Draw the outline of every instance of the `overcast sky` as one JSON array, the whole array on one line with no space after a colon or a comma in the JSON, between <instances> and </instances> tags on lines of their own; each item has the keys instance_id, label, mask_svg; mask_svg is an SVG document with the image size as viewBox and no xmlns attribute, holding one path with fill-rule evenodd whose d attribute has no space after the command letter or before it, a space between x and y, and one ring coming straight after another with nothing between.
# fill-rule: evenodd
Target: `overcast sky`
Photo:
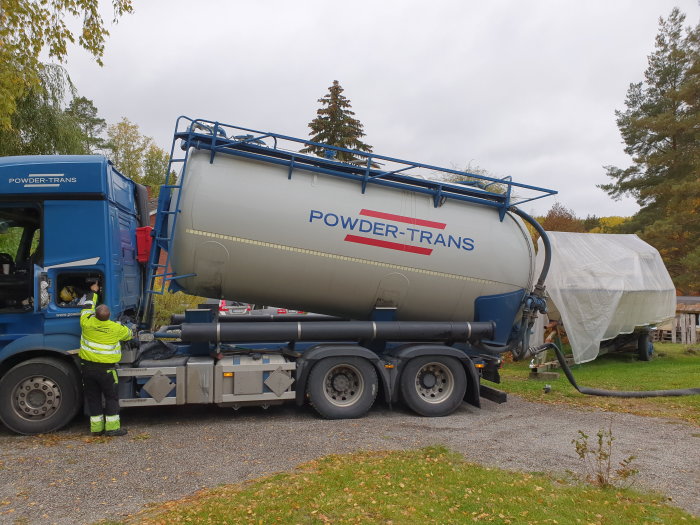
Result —
<instances>
[{"instance_id":1,"label":"overcast sky","mask_svg":"<svg viewBox=\"0 0 700 525\"><path fill-rule=\"evenodd\" d=\"M613 201L595 185L607 182L603 165L628 165L613 113L622 108L629 83L642 80L648 54L652 52L660 15L666 18L675 4L686 14L688 25L700 19L699 0L477 1L457 0L376 0L370 1L292 0L134 0L135 12L111 26L102 69L81 50L72 50L66 66L80 94L93 100L103 118L113 124L125 116L168 151L176 117L184 115L302 137L333 80L339 80L376 153L446 167L480 166L499 176L511 176L516 181L558 190L557 200L580 216L632 215L638 208L632 200ZM524 206L525 211L543 215L556 200L552 197ZM109 4L105 2L105 19L111 20Z\"/></svg>"}]
</instances>

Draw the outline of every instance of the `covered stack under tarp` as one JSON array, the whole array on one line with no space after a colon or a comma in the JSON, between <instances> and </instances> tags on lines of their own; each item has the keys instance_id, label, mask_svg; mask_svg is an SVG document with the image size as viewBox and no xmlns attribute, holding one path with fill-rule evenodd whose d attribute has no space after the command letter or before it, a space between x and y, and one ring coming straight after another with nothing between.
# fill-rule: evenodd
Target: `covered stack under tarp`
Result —
<instances>
[{"instance_id":1,"label":"covered stack under tarp","mask_svg":"<svg viewBox=\"0 0 700 525\"><path fill-rule=\"evenodd\" d=\"M552 247L552 262L546 281L550 319L560 320L565 328L576 364L594 360L598 355L601 341L632 332L637 328L657 324L675 316L676 297L674 285L657 250L634 235L548 232ZM537 260L538 268L542 267L545 249L539 239Z\"/></svg>"}]
</instances>

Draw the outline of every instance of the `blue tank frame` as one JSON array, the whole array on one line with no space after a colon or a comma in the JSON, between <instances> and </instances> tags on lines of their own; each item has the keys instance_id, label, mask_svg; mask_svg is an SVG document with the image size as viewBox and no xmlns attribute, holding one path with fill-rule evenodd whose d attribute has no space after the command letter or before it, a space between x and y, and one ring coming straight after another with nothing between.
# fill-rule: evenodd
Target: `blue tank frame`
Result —
<instances>
[{"instance_id":1,"label":"blue tank frame","mask_svg":"<svg viewBox=\"0 0 700 525\"><path fill-rule=\"evenodd\" d=\"M440 206L444 199L451 198L491 206L498 209L501 221L509 207L557 194L556 190L515 182L509 177L501 179L407 160L333 146L270 132L264 132L218 122L180 116L176 124L171 157L177 140L183 140L183 149L192 147L211 151L212 163L216 153L224 153L287 166L290 180L295 169L321 173L356 180L361 183L361 192L365 193L369 184L378 184L431 195L435 206ZM461 182L443 182L410 176L410 171L424 170L439 174L464 176L473 179ZM327 153L326 157L317 157L281 147L285 143L297 145L301 148L314 147L323 148ZM362 165L332 160L342 151L363 160ZM513 187L537 193L533 197L519 199L514 195ZM487 191L488 186L499 185L506 187L504 192ZM386 170L376 168L384 164L397 165L396 169ZM185 130L180 130L182 121L190 123ZM272 147L264 142L268 139L272 141Z\"/></svg>"}]
</instances>

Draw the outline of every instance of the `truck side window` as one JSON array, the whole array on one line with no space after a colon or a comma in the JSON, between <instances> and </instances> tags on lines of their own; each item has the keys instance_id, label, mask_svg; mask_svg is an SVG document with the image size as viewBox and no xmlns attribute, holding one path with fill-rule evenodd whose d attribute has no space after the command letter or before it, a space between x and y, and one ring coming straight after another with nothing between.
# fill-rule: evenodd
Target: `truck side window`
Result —
<instances>
[{"instance_id":1,"label":"truck side window","mask_svg":"<svg viewBox=\"0 0 700 525\"><path fill-rule=\"evenodd\" d=\"M0 311L12 311L16 312L33 311L33 267L34 259L40 259L41 239L40 218L41 214L39 206L28 204L24 205L8 205L0 206Z\"/></svg>"},{"instance_id":2,"label":"truck side window","mask_svg":"<svg viewBox=\"0 0 700 525\"><path fill-rule=\"evenodd\" d=\"M66 272L58 275L56 279L56 294L55 302L57 306L67 308L80 308L84 302L92 297L92 293L89 286L95 282L102 283L103 281L101 274L93 272ZM99 301L103 301L102 296Z\"/></svg>"}]
</instances>

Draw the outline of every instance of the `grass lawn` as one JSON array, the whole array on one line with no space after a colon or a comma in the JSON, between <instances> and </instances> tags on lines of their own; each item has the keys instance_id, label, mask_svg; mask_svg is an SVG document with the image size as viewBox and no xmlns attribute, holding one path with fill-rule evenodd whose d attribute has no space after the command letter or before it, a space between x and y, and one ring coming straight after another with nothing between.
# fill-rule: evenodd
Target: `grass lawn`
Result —
<instances>
[{"instance_id":1,"label":"grass lawn","mask_svg":"<svg viewBox=\"0 0 700 525\"><path fill-rule=\"evenodd\" d=\"M656 390L700 387L700 347L691 348L686 345L666 343L655 343L655 357L649 362L638 361L633 353L616 353L604 355L591 362L570 367L579 386L583 386L613 390ZM573 405L579 407L598 407L606 410L678 419L700 426L700 395L680 397L630 399L593 396L580 394L572 387L562 371L557 380L529 380L529 361L506 363L501 371L502 383L496 386L505 391L519 395L529 400L544 403ZM551 392L545 394L543 388L546 383L552 386Z\"/></svg>"},{"instance_id":2,"label":"grass lawn","mask_svg":"<svg viewBox=\"0 0 700 525\"><path fill-rule=\"evenodd\" d=\"M542 475L506 471L465 463L459 455L438 447L411 451L361 453L341 456L333 455L302 465L293 472L278 474L242 485L225 486L199 492L192 496L155 507L119 523L165 524L182 523L217 524L250 523L297 523L301 524L330 523L437 524L466 523L527 524L568 524L629 525L646 523L683 524L699 524L700 520L680 510L666 505L662 496L643 494L627 489L605 489L563 481Z\"/></svg>"}]
</instances>

